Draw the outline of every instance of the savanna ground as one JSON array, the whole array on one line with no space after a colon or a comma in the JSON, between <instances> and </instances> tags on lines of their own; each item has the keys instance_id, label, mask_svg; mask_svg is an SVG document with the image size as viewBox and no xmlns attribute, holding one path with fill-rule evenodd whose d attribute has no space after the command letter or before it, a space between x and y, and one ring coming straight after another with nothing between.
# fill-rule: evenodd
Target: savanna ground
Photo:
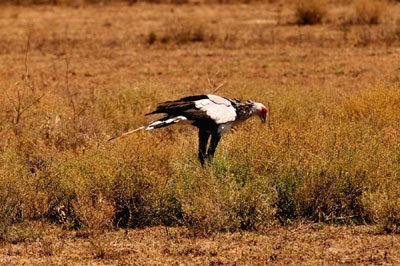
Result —
<instances>
[{"instance_id":1,"label":"savanna ground","mask_svg":"<svg viewBox=\"0 0 400 266\"><path fill-rule=\"evenodd\" d=\"M240 4L192 3L182 5L137 3L84 4L82 0L71 5L13 5L5 2L0 8L0 264L86 265L91 264L238 264L400 264L400 184L400 4L395 2L385 3L382 10L370 3L379 18L370 20L356 13L357 7L349 1L332 2L310 1L327 8L322 21L313 25L299 25L292 3L281 2ZM106 142L108 138L149 121L144 115L162 101L205 92L265 103L270 112L268 124L262 126L255 118L223 137L213 163L202 168L197 161L197 134L195 129L173 127L151 132L141 132L116 142Z\"/></svg>"}]
</instances>

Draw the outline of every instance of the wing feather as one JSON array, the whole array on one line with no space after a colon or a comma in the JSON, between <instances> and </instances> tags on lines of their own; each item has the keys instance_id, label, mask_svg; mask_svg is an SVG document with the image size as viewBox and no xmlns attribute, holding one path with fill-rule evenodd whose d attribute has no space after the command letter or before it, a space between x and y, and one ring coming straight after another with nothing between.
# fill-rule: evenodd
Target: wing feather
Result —
<instances>
[{"instance_id":1,"label":"wing feather","mask_svg":"<svg viewBox=\"0 0 400 266\"><path fill-rule=\"evenodd\" d=\"M157 109L149 114L166 113L170 115L177 116L184 115L189 120L200 120L202 121L210 119L214 121L218 125L235 121L237 116L236 111L229 99L222 97L210 94L206 95L201 95L185 97L175 101L170 101L158 104Z\"/></svg>"},{"instance_id":2,"label":"wing feather","mask_svg":"<svg viewBox=\"0 0 400 266\"><path fill-rule=\"evenodd\" d=\"M197 109L203 111L217 124L222 124L231 122L235 121L236 117L236 110L232 105L230 101L222 97L213 95L208 95L209 99L205 99L199 100L194 102Z\"/></svg>"}]
</instances>

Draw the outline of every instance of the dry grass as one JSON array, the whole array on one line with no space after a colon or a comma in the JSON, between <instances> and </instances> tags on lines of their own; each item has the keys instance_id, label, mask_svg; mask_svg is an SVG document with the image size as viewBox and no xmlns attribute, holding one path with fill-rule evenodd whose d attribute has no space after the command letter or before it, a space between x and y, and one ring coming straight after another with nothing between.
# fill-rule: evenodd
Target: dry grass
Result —
<instances>
[{"instance_id":1,"label":"dry grass","mask_svg":"<svg viewBox=\"0 0 400 266\"><path fill-rule=\"evenodd\" d=\"M79 7L83 7L89 5L106 5L118 3L126 3L130 5L141 3L160 4L171 4L176 5L193 4L197 5L198 4L246 4L254 2L256 3L260 3L260 0L0 0L0 4L4 3L8 4L25 6L40 5L55 5L60 6ZM277 0L270 0L267 2L277 2Z\"/></svg>"},{"instance_id":2,"label":"dry grass","mask_svg":"<svg viewBox=\"0 0 400 266\"><path fill-rule=\"evenodd\" d=\"M48 238L27 243L13 244L6 244L0 251L0 263L10 265L33 264L37 265L50 264L77 265L168 265L179 264L202 265L225 265L302 264L348 264L357 265L376 264L391 265L400 263L400 257L398 245L399 235L385 235L377 234L368 227L348 228L340 226L328 226L321 224L310 224L286 228L270 227L262 234L244 232L216 234L209 238L193 237L183 228L174 228L154 227L141 230L117 231L103 234L95 239L78 237L72 232L61 233L53 229L47 230Z\"/></svg>"},{"instance_id":3,"label":"dry grass","mask_svg":"<svg viewBox=\"0 0 400 266\"><path fill-rule=\"evenodd\" d=\"M248 231L258 233L263 247L253 257L255 264L275 259L283 263L297 254L296 250L281 249L291 236L285 228L277 229L273 246L269 246L269 229L280 223L286 226L297 225L302 221L352 225L369 224L377 227L378 232L399 232L399 179L400 97L398 61L400 38L394 33L400 7L395 4L381 24L373 26L346 25L349 29L340 29L334 21L321 25L298 27L292 24L293 14L290 8L277 3L261 5L183 6L141 4L130 6L121 3L81 8L58 6L5 6L0 29L0 193L0 238L7 250L23 262L32 251L40 261L66 258L73 263L130 261L136 256L145 263L145 257L153 252L166 255L165 264L183 258L190 263L230 263L229 242L241 232ZM196 158L197 142L195 129L174 127L150 132L142 132L116 142L105 142L110 137L147 122L145 115L159 102L201 92L264 102L271 112L269 123L263 127L256 121L249 121L223 138L213 163L202 168ZM353 235L348 227L338 227L347 232L345 243L360 251L354 256L334 247L329 262L347 258L353 263L396 262L399 255L387 247L390 236L372 236L380 240L377 254L360 255L373 243L361 244L372 235L362 233ZM178 227L171 235L177 248L158 249L156 244L139 254L124 241L123 234L112 230L145 228L151 226ZM239 264L244 258L238 250L256 247L251 233L245 233L244 240L239 240L236 257ZM217 235L217 244L226 245L226 252L200 246ZM318 263L324 257L311 246L321 244L316 239L306 252ZM133 231L148 240L151 229ZM297 238L295 245L309 236L307 230ZM48 234L48 223L54 224L55 233ZM325 233L321 231L312 236L319 240ZM82 254L74 249L84 247Z\"/></svg>"}]
</instances>

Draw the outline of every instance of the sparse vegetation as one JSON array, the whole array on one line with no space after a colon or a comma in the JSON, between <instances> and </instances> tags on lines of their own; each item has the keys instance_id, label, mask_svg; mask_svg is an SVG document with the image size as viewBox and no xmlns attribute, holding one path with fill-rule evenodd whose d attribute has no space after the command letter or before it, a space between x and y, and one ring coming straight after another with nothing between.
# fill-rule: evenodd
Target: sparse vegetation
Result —
<instances>
[{"instance_id":1,"label":"sparse vegetation","mask_svg":"<svg viewBox=\"0 0 400 266\"><path fill-rule=\"evenodd\" d=\"M9 256L29 257L50 262L54 258L66 258L70 264L90 262L127 264L134 258L141 264L149 264L155 257L165 264L173 264L179 257L190 263L229 264L234 258L238 264L275 262L279 264L297 258L312 263L396 263L400 255L393 242L398 236L372 233L399 233L400 165L400 88L397 57L399 40L396 12L376 26L317 24L311 27L294 26L290 6L280 6L278 15L274 4L242 5L198 5L140 5L114 4L67 8L63 6L5 6L0 46L0 186L0 240L4 247L0 249L0 263L9 263ZM146 114L159 102L188 95L214 93L242 99L251 99L265 103L270 112L269 122L264 126L248 121L223 139L212 164L201 167L196 158L196 129L174 127L150 132L141 132L115 142L106 142L109 137L146 123ZM314 255L301 258L303 238L312 239L306 250ZM375 246L377 253L366 254L361 240ZM354 245L354 255L333 245ZM226 249L217 249L208 241L215 241ZM322 245L328 247L321 251L314 248ZM92 14L100 11L95 19Z\"/></svg>"},{"instance_id":2,"label":"sparse vegetation","mask_svg":"<svg viewBox=\"0 0 400 266\"><path fill-rule=\"evenodd\" d=\"M204 42L206 37L203 24L199 22L193 22L193 20L186 20L182 21L179 21L167 24L164 35L160 38L162 43L167 43L171 41L179 45L188 43L193 42Z\"/></svg>"},{"instance_id":3,"label":"sparse vegetation","mask_svg":"<svg viewBox=\"0 0 400 266\"><path fill-rule=\"evenodd\" d=\"M387 5L385 1L375 0L355 0L353 5L354 7L355 16L354 18L354 22L360 24L378 24L380 21Z\"/></svg>"},{"instance_id":4,"label":"sparse vegetation","mask_svg":"<svg viewBox=\"0 0 400 266\"><path fill-rule=\"evenodd\" d=\"M327 12L327 6L328 2L325 0L296 0L295 3L295 11L297 22L297 23L302 25L307 24L316 24L320 23Z\"/></svg>"}]
</instances>

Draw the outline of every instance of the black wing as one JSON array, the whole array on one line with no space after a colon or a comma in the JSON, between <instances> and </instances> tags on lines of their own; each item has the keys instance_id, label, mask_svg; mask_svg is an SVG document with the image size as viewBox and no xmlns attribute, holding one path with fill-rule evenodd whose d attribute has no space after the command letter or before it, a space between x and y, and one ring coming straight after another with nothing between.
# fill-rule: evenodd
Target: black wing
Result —
<instances>
[{"instance_id":1,"label":"black wing","mask_svg":"<svg viewBox=\"0 0 400 266\"><path fill-rule=\"evenodd\" d=\"M148 115L160 113L165 113L171 115L181 115L185 113L187 111L191 109L193 110L196 109L195 102L195 101L204 99L208 99L208 95L198 95L194 96L190 96L179 99L179 100L163 102L164 103L159 103L155 111L152 112L145 115Z\"/></svg>"}]
</instances>

